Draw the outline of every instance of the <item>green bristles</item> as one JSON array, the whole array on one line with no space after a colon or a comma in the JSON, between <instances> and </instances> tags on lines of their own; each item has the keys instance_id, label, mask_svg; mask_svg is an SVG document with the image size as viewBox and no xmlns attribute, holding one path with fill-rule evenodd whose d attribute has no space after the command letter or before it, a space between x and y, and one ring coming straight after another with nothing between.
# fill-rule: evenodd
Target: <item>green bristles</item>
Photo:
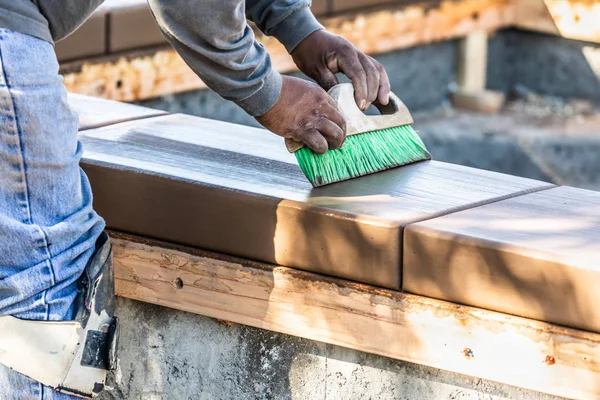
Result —
<instances>
[{"instance_id":1,"label":"green bristles","mask_svg":"<svg viewBox=\"0 0 600 400\"><path fill-rule=\"evenodd\" d=\"M403 165L423 160L430 159L430 155L426 149L424 143L410 125L397 127L349 136L341 149L331 150L321 155L314 154L308 147L303 147L295 153L301 169L314 187L323 186L332 183L346 180Z\"/></svg>"}]
</instances>

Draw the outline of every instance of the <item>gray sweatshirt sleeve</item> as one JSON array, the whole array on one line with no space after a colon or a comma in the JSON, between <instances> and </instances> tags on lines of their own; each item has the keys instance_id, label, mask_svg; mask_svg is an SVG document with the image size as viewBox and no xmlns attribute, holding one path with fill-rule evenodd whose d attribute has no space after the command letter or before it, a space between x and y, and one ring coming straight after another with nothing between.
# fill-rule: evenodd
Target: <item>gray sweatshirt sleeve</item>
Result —
<instances>
[{"instance_id":1,"label":"gray sweatshirt sleeve","mask_svg":"<svg viewBox=\"0 0 600 400\"><path fill-rule=\"evenodd\" d=\"M213 90L226 99L236 103L252 116L262 115L275 104L281 91L281 76L272 67L270 58L264 47L256 41L253 33L246 21L245 0L149 0L150 7L166 38L196 74ZM318 24L306 6L307 0L259 0L248 1L249 13L262 28L284 42L287 48L294 46L307 36L305 25ZM290 30L295 33L280 33Z\"/></svg>"},{"instance_id":2,"label":"gray sweatshirt sleeve","mask_svg":"<svg viewBox=\"0 0 600 400\"><path fill-rule=\"evenodd\" d=\"M315 18L310 10L311 0L246 0L246 8L247 18L255 23L260 30L266 35L275 37L286 47L287 51L291 53L299 43L312 33L324 28Z\"/></svg>"}]
</instances>

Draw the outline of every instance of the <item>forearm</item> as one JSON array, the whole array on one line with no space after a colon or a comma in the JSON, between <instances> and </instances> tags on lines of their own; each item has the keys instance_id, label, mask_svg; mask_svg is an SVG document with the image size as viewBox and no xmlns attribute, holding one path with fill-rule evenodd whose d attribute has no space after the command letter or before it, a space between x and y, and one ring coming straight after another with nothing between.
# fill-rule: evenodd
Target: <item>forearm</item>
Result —
<instances>
[{"instance_id":1,"label":"forearm","mask_svg":"<svg viewBox=\"0 0 600 400\"><path fill-rule=\"evenodd\" d=\"M263 33L269 36L273 36L279 40L286 48L291 53L296 47L301 42L312 33L323 28L312 14L309 0L246 0L246 14L248 19L254 22Z\"/></svg>"},{"instance_id":2,"label":"forearm","mask_svg":"<svg viewBox=\"0 0 600 400\"><path fill-rule=\"evenodd\" d=\"M174 48L191 68L210 88L226 99L233 101L251 115L256 116L261 115L272 107L278 99L281 89L281 77L273 68L268 54L262 45L256 43L253 32L247 25L244 12L244 0L149 0L152 11L164 34Z\"/></svg>"}]
</instances>

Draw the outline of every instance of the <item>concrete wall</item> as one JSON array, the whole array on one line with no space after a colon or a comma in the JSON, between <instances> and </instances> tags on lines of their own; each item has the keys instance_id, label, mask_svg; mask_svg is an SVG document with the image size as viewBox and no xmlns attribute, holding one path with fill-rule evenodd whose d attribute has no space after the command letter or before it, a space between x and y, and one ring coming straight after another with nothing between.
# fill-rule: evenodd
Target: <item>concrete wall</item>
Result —
<instances>
[{"instance_id":1,"label":"concrete wall","mask_svg":"<svg viewBox=\"0 0 600 400\"><path fill-rule=\"evenodd\" d=\"M284 400L288 399L373 400L399 399L408 400L489 400L512 399L550 400L557 398L474 378L289 336L239 325L227 325L212 319L139 302L118 299L118 311L122 325L119 369L109 382L112 388L101 396L101 400L116 399L170 400L175 399L234 399L238 400L271 399Z\"/></svg>"},{"instance_id":2,"label":"concrete wall","mask_svg":"<svg viewBox=\"0 0 600 400\"><path fill-rule=\"evenodd\" d=\"M600 80L590 66L582 50L586 47L598 49L600 45L566 39L560 37L538 33L510 30L506 30L491 37L489 43L488 76L488 88L496 90L509 91L517 85L523 85L534 91L542 94L565 97L573 97L586 98L594 101L600 105Z\"/></svg>"},{"instance_id":3,"label":"concrete wall","mask_svg":"<svg viewBox=\"0 0 600 400\"><path fill-rule=\"evenodd\" d=\"M439 110L433 113L416 114L414 125L433 157L437 160L546 181L554 184L572 186L600 191L600 113L579 114L571 117L537 116L541 108L544 112L551 113L572 107L568 105L551 107L534 107L533 111L528 111L525 105L523 111L508 111L495 115L485 115L453 110Z\"/></svg>"}]
</instances>

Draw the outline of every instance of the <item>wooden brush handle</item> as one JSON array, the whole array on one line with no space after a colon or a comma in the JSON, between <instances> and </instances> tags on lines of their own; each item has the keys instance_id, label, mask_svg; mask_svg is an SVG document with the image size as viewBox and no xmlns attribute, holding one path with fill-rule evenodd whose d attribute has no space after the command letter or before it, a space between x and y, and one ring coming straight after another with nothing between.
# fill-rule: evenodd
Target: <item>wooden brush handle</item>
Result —
<instances>
[{"instance_id":1,"label":"wooden brush handle","mask_svg":"<svg viewBox=\"0 0 600 400\"><path fill-rule=\"evenodd\" d=\"M342 83L331 88L328 93L335 101L338 105L338 109L346 121L347 132L347 136L373 131L405 125L409 125L413 123L413 119L408 109L405 105L395 94L390 92L390 102L385 106L375 104L382 115L365 115L356 104L354 97L354 89L352 83ZM302 148L305 144L291 139L285 139L286 146L289 152L293 153Z\"/></svg>"}]
</instances>

